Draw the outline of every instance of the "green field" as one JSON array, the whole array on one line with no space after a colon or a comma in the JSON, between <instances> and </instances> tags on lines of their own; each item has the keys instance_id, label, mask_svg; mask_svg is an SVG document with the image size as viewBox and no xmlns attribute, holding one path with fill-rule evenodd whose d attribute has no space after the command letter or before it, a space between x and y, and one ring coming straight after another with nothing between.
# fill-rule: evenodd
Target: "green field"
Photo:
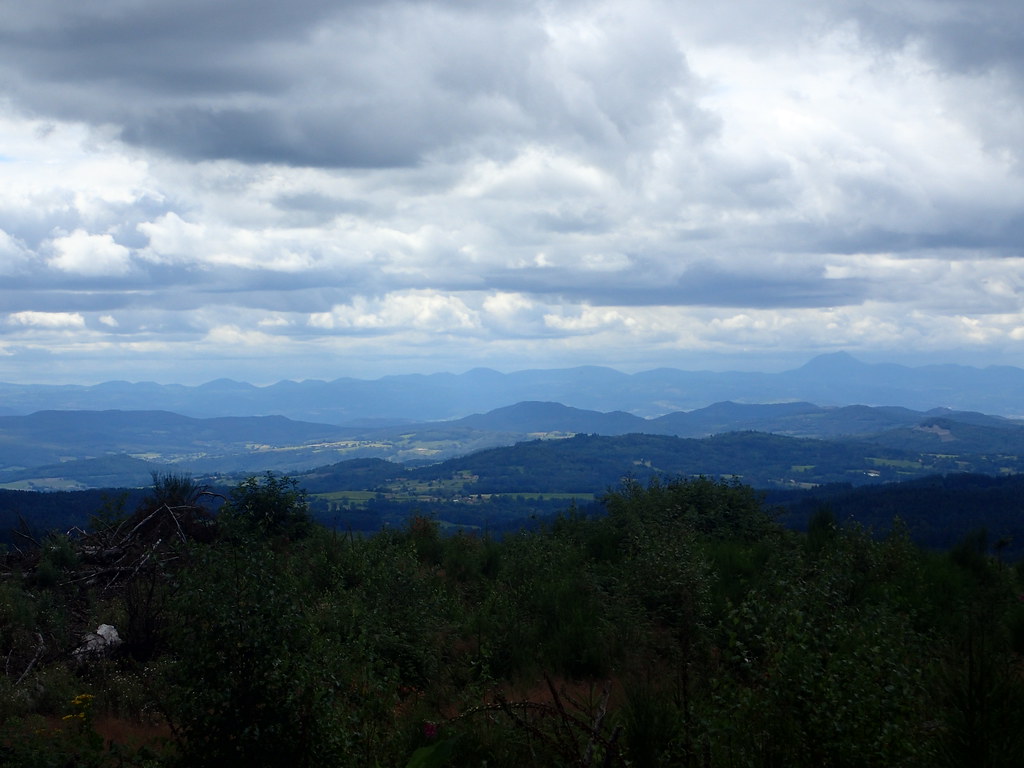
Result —
<instances>
[{"instance_id":1,"label":"green field","mask_svg":"<svg viewBox=\"0 0 1024 768\"><path fill-rule=\"evenodd\" d=\"M364 506L371 500L379 497L387 501L412 502L453 501L457 499L469 503L475 500L487 500L504 498L543 501L593 501L599 497L595 493L576 493L534 492L490 494L468 494L464 496L454 496L450 493L439 495L440 489L432 484L425 483L405 486L398 490L390 490L383 493L376 491L355 491L349 490L310 494L310 498L351 506Z\"/></svg>"},{"instance_id":2,"label":"green field","mask_svg":"<svg viewBox=\"0 0 1024 768\"><path fill-rule=\"evenodd\" d=\"M890 467L896 469L922 470L923 466L920 461L897 459L887 459L871 457L867 457L867 461L876 466Z\"/></svg>"}]
</instances>

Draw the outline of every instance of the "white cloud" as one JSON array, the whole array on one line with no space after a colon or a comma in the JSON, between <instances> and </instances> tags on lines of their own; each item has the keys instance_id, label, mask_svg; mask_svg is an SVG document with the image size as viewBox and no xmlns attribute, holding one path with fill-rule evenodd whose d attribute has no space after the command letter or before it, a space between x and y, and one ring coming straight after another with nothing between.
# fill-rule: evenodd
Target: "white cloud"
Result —
<instances>
[{"instance_id":1,"label":"white cloud","mask_svg":"<svg viewBox=\"0 0 1024 768\"><path fill-rule=\"evenodd\" d=\"M264 333L257 331L243 329L236 325L221 325L210 329L203 338L201 343L218 348L224 353L230 355L230 350L234 347L256 348L271 349L280 343L279 339Z\"/></svg>"},{"instance_id":2,"label":"white cloud","mask_svg":"<svg viewBox=\"0 0 1024 768\"><path fill-rule=\"evenodd\" d=\"M275 314L263 318L258 321L258 326L262 328L284 328L292 325L292 322L286 317L280 314Z\"/></svg>"},{"instance_id":3,"label":"white cloud","mask_svg":"<svg viewBox=\"0 0 1024 768\"><path fill-rule=\"evenodd\" d=\"M552 148L528 145L511 160L482 159L472 165L467 176L454 191L456 195L478 199L500 200L510 198L514 200L529 199L600 195L616 184L604 170L592 164L557 152Z\"/></svg>"},{"instance_id":4,"label":"white cloud","mask_svg":"<svg viewBox=\"0 0 1024 768\"><path fill-rule=\"evenodd\" d=\"M121 276L131 271L131 258L129 249L115 242L112 236L108 234L93 235L79 229L68 235L55 238L51 242L56 255L49 260L50 266L64 272L88 276Z\"/></svg>"},{"instance_id":5,"label":"white cloud","mask_svg":"<svg viewBox=\"0 0 1024 768\"><path fill-rule=\"evenodd\" d=\"M590 333L615 327L632 328L637 325L636 319L617 309L584 307L574 313L567 313L561 314L551 313L544 316L544 323L551 328L568 333Z\"/></svg>"},{"instance_id":6,"label":"white cloud","mask_svg":"<svg viewBox=\"0 0 1024 768\"><path fill-rule=\"evenodd\" d=\"M204 251L207 237L207 229L204 225L186 222L176 213L172 211L164 214L153 221L141 222L136 226L137 230L146 236L148 240L147 246L139 251L140 257L150 261L161 263L189 263L195 260L198 255Z\"/></svg>"},{"instance_id":7,"label":"white cloud","mask_svg":"<svg viewBox=\"0 0 1024 768\"><path fill-rule=\"evenodd\" d=\"M483 307L484 311L500 318L509 318L521 313L534 311L536 303L522 294L501 292L489 295L483 301Z\"/></svg>"},{"instance_id":8,"label":"white cloud","mask_svg":"<svg viewBox=\"0 0 1024 768\"><path fill-rule=\"evenodd\" d=\"M329 312L310 314L308 325L313 328L331 330L378 331L406 328L415 332L428 332L445 333L470 331L480 326L477 312L469 308L458 296L444 295L431 290L389 294L381 299L371 300L359 297L348 305L337 305Z\"/></svg>"},{"instance_id":9,"label":"white cloud","mask_svg":"<svg viewBox=\"0 0 1024 768\"><path fill-rule=\"evenodd\" d=\"M8 323L12 325L46 329L85 328L85 319L81 313L55 312L43 312L27 310L8 314Z\"/></svg>"}]
</instances>

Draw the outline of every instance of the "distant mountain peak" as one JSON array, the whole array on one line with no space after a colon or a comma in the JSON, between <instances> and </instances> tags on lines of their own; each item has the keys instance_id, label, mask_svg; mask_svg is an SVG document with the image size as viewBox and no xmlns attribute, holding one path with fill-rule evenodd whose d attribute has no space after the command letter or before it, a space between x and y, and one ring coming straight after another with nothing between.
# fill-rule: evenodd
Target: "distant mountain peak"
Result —
<instances>
[{"instance_id":1,"label":"distant mountain peak","mask_svg":"<svg viewBox=\"0 0 1024 768\"><path fill-rule=\"evenodd\" d=\"M845 350L832 353L827 353L816 356L797 370L804 371L826 371L831 372L863 368L868 365L854 357Z\"/></svg>"},{"instance_id":2,"label":"distant mountain peak","mask_svg":"<svg viewBox=\"0 0 1024 768\"><path fill-rule=\"evenodd\" d=\"M601 412L578 408L551 401L523 401L512 405L498 408L483 414L476 414L446 423L473 428L520 432L526 433L556 431L576 433L596 433L619 434L632 431L640 431L646 423L644 419L621 411Z\"/></svg>"},{"instance_id":3,"label":"distant mountain peak","mask_svg":"<svg viewBox=\"0 0 1024 768\"><path fill-rule=\"evenodd\" d=\"M225 390L227 391L248 390L255 389L255 386L247 382L242 382L227 378L220 378L202 384L197 387L198 390L207 391Z\"/></svg>"}]
</instances>

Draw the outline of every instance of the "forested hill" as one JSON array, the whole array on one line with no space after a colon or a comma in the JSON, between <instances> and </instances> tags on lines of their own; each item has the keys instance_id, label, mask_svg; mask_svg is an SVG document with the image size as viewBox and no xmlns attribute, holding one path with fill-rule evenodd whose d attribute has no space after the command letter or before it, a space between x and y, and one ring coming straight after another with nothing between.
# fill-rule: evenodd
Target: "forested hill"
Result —
<instances>
[{"instance_id":1,"label":"forested hill","mask_svg":"<svg viewBox=\"0 0 1024 768\"><path fill-rule=\"evenodd\" d=\"M997 477L969 474L952 474L943 476L937 475L884 485L853 487L846 485L825 486L804 491L771 490L766 494L766 503L781 509L779 521L790 528L805 529L814 515L826 508L839 524L856 523L880 534L890 531L895 520L903 521L916 544L933 549L948 549L972 534L978 537L982 550L991 549L1010 563L1024 559L1024 475Z\"/></svg>"},{"instance_id":2,"label":"forested hill","mask_svg":"<svg viewBox=\"0 0 1024 768\"><path fill-rule=\"evenodd\" d=\"M343 460L366 457L384 458L411 466L431 464L484 449L534 439L590 434L616 437L637 434L700 438L731 432L758 432L799 438L870 443L878 447L863 455L908 462L903 476L933 471L1002 471L1013 468L1016 456L1024 455L1024 422L985 414L941 409L923 412L897 407L850 406L827 408L804 402L757 404L722 402L700 409L648 419L620 411L606 413L570 407L556 402L528 401L451 421L351 428L294 421L280 416L197 419L162 411L46 411L24 416L0 416L0 487L47 490L145 484L152 472L176 471L204 475L273 471L292 474ZM813 470L798 482L834 481L830 462L795 456L793 464ZM750 463L741 451L734 467L713 464L716 473L751 475ZM848 448L819 448L824 455L844 455ZM870 469L841 460L841 470ZM992 457L981 464L971 456ZM939 455L947 458L945 465L935 462ZM691 462L684 450L681 460Z\"/></svg>"},{"instance_id":3,"label":"forested hill","mask_svg":"<svg viewBox=\"0 0 1024 768\"><path fill-rule=\"evenodd\" d=\"M423 480L461 474L473 478L465 487L475 493L582 491L592 492L616 485L625 475L644 480L653 476L731 476L757 488L842 482L854 484L875 483L949 471L999 472L1003 470L1024 471L1024 460L1016 456L948 456L897 450L861 442L812 440L751 432L735 432L698 440L643 434L616 436L580 435L564 440L535 440L508 447L491 449L410 471L412 477Z\"/></svg>"}]
</instances>

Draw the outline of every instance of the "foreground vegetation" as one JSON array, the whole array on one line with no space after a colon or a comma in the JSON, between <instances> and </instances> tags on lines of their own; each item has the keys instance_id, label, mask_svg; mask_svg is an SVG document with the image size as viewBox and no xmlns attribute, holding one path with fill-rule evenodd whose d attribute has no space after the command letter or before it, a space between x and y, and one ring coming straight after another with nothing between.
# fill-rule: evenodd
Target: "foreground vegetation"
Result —
<instances>
[{"instance_id":1,"label":"foreground vegetation","mask_svg":"<svg viewBox=\"0 0 1024 768\"><path fill-rule=\"evenodd\" d=\"M862 529L837 526L827 509L818 511L805 534L783 530L750 487L707 479L627 483L605 498L605 514L590 517L572 508L542 529L493 539L480 532L442 535L437 522L421 515L371 537L345 536L311 523L304 494L293 480L268 475L241 482L220 507L187 477L157 477L152 493L128 517L108 509L77 535L54 535L6 554L0 577L0 764L15 766L277 766L1017 766L1024 754L1024 666L1024 572L992 556L981 532L944 554L917 549L898 524L878 542ZM85 649L83 636L104 624L115 626L124 642Z\"/></svg>"}]
</instances>

